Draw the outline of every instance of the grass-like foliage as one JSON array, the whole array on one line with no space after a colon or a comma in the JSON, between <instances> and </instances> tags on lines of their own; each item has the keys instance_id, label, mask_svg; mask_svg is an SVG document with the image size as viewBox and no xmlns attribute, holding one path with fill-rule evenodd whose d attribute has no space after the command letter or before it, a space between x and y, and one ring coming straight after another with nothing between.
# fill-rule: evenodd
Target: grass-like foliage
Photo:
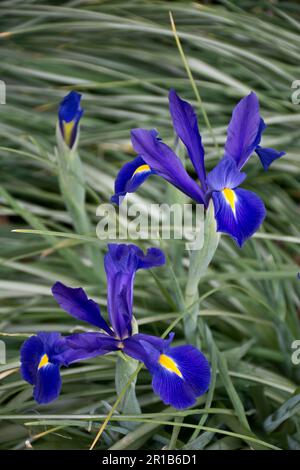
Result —
<instances>
[{"instance_id":1,"label":"grass-like foliage","mask_svg":"<svg viewBox=\"0 0 300 470\"><path fill-rule=\"evenodd\" d=\"M299 107L291 101L292 81L300 78L299 53L300 6L297 2L252 2L248 0L201 3L129 0L48 2L41 0L2 0L1 5L0 34L0 79L6 83L6 105L0 105L0 297L0 338L6 342L7 363L0 366L0 448L5 449L89 449L101 425L105 423L96 449L270 449L300 449L300 365L292 365L292 341L300 339L299 302L300 282L297 277L300 254L300 212ZM199 286L199 339L212 367L212 382L209 392L191 409L180 411L168 408L152 392L150 375L144 368L139 372L136 391L142 413L137 416L119 414L118 409L105 421L117 398L115 387L115 356L109 355L74 365L62 371L63 389L58 401L46 406L37 406L32 397L32 389L19 375L19 348L26 337L39 331L58 331L65 335L84 328L59 309L51 296L50 287L58 280L72 286L83 286L106 312L106 288L86 262L87 246L97 247L102 258L106 250L106 244L98 240L94 231L83 236L76 234L59 189L54 147L58 103L70 88L82 92L85 112L82 122L79 149L86 177L87 209L93 225L97 224L96 207L111 198L115 177L121 166L134 155L130 146L130 129L135 127L158 128L166 142L172 146L174 139L168 112L167 94L172 86L197 109L208 167L212 167L220 156L232 107L252 89L259 96L262 113L269 127L263 142L288 153L264 173L254 157L247 166L248 178L244 186L260 195L266 205L267 217L260 231L239 250L228 236L223 236L213 261ZM138 273L135 287L134 314L144 333L160 335L183 314L180 300L187 278L187 255L183 243L175 241L162 246L168 256L168 264L159 271ZM153 177L133 196L133 200L157 202L181 200L182 196L159 178ZM174 39L169 17L171 8L187 61L212 127L212 133L207 126ZM174 329L177 345L184 342L183 325L180 318ZM12 229L31 229L37 233L14 233ZM138 242L144 249L150 243Z\"/></svg>"}]
</instances>

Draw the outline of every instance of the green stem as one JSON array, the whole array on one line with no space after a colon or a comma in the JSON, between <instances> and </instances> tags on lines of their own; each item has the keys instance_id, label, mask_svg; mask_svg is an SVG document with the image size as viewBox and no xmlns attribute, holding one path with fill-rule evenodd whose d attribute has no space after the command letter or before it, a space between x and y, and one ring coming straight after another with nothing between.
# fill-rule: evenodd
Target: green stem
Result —
<instances>
[{"instance_id":1,"label":"green stem","mask_svg":"<svg viewBox=\"0 0 300 470\"><path fill-rule=\"evenodd\" d=\"M133 375L137 371L139 363L135 360L127 356L125 357L122 353L119 354L117 359L115 376L116 390L118 395L120 395L123 389ZM141 410L135 392L135 388L137 377L135 376L131 381L121 401L120 406L122 413L126 415L141 415ZM131 430L135 428L137 424L136 422L125 422L126 427Z\"/></svg>"},{"instance_id":2,"label":"green stem","mask_svg":"<svg viewBox=\"0 0 300 470\"><path fill-rule=\"evenodd\" d=\"M126 415L141 415L141 409L138 402L135 389L137 377L135 374L139 369L139 362L136 360L120 352L117 359L115 375L115 379L116 389L118 396L122 396L122 399L120 405L122 413ZM132 325L132 334L138 334L138 324L133 316ZM125 424L128 429L133 430L137 426L137 422L126 422ZM122 395L123 387L127 387L126 392ZM129 385L127 385L129 381Z\"/></svg>"},{"instance_id":3,"label":"green stem","mask_svg":"<svg viewBox=\"0 0 300 470\"><path fill-rule=\"evenodd\" d=\"M199 341L197 329L199 305L198 301L199 297L198 286L201 279L205 274L218 246L220 236L216 229L216 224L214 216L214 210L212 202L211 202L207 211L204 224L204 234L202 249L190 251L190 262L185 293L185 301L187 309L187 312L184 318L184 328L186 339L194 345L199 346Z\"/></svg>"},{"instance_id":4,"label":"green stem","mask_svg":"<svg viewBox=\"0 0 300 470\"><path fill-rule=\"evenodd\" d=\"M72 221L76 232L81 235L87 235L91 233L92 227L86 211L85 202L86 195L84 174L81 160L76 150L72 150L59 141L58 150L58 169L60 189L67 209ZM102 258L100 250L97 246L91 246L89 243L85 248L86 255L91 262L94 275L97 280L105 280Z\"/></svg>"}]
</instances>

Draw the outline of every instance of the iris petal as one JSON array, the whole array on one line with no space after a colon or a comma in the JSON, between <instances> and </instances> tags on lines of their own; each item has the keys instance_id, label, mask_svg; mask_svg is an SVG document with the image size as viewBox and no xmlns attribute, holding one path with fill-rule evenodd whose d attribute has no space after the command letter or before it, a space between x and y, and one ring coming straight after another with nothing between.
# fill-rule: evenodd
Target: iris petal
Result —
<instances>
[{"instance_id":1,"label":"iris petal","mask_svg":"<svg viewBox=\"0 0 300 470\"><path fill-rule=\"evenodd\" d=\"M153 376L152 383L153 390L161 399L166 405L170 405L177 409L184 409L194 405L196 401L196 395L193 391L189 384L181 378L175 374L169 372L161 367Z\"/></svg>"},{"instance_id":2,"label":"iris petal","mask_svg":"<svg viewBox=\"0 0 300 470\"><path fill-rule=\"evenodd\" d=\"M241 169L247 161L254 150L259 143L262 131L263 131L265 126L260 116L259 102L257 96L253 91L249 95L240 100L234 109L232 115L227 131L227 139L225 145L225 155L234 159L237 165L238 169Z\"/></svg>"},{"instance_id":3,"label":"iris petal","mask_svg":"<svg viewBox=\"0 0 300 470\"><path fill-rule=\"evenodd\" d=\"M133 297L133 285L135 274L138 269L146 269L164 264L165 258L161 250L154 248L149 248L146 254L135 245L117 244L108 244L109 252L105 255L104 262L108 284L107 302L109 317L114 330L120 339L131 335L132 331L131 323L132 319Z\"/></svg>"},{"instance_id":4,"label":"iris petal","mask_svg":"<svg viewBox=\"0 0 300 470\"><path fill-rule=\"evenodd\" d=\"M189 176L180 160L173 151L172 149L165 144L158 138L158 134L156 130L134 129L131 132L131 136L132 144L135 150L155 173L159 175L197 202L203 204L204 193L194 180Z\"/></svg>"},{"instance_id":5,"label":"iris petal","mask_svg":"<svg viewBox=\"0 0 300 470\"><path fill-rule=\"evenodd\" d=\"M170 405L178 409L183 409L193 405L196 401L196 399L207 391L210 381L210 367L208 362L204 355L193 346L188 345L171 348L169 343L173 340L173 335L167 340L146 335L138 334L124 341L124 352L132 357L143 362L153 376L152 383L154 392L158 394L165 404Z\"/></svg>"},{"instance_id":6,"label":"iris petal","mask_svg":"<svg viewBox=\"0 0 300 470\"><path fill-rule=\"evenodd\" d=\"M198 127L197 116L192 106L187 102L183 100L176 94L175 90L170 90L169 95L170 113L172 118L175 131L186 147L190 158L200 181L203 188L205 188L206 175L204 161L204 150Z\"/></svg>"},{"instance_id":7,"label":"iris petal","mask_svg":"<svg viewBox=\"0 0 300 470\"><path fill-rule=\"evenodd\" d=\"M274 149L270 148L265 148L258 146L257 146L256 150L255 150L260 159L261 162L265 171L267 171L269 167L272 163L274 161L285 155L286 153L282 151L280 152Z\"/></svg>"},{"instance_id":8,"label":"iris petal","mask_svg":"<svg viewBox=\"0 0 300 470\"><path fill-rule=\"evenodd\" d=\"M41 332L27 339L22 346L21 351L21 374L24 380L34 386L34 398L39 403L48 403L58 397L61 387L61 381L59 371L61 365L66 364L64 356L67 347L65 340L59 333L53 332Z\"/></svg>"},{"instance_id":9,"label":"iris petal","mask_svg":"<svg viewBox=\"0 0 300 470\"><path fill-rule=\"evenodd\" d=\"M217 231L228 233L237 243L240 246L258 230L265 217L266 213L264 205L261 199L253 192L243 189L230 190L234 193L234 201L223 191L218 191L212 193L215 211L215 216L217 223Z\"/></svg>"},{"instance_id":10,"label":"iris petal","mask_svg":"<svg viewBox=\"0 0 300 470\"><path fill-rule=\"evenodd\" d=\"M196 396L200 396L206 392L209 386L211 373L209 364L205 356L196 348L190 345L185 345L172 348L168 351L168 356L175 361L183 377L184 381L188 383L193 390Z\"/></svg>"},{"instance_id":11,"label":"iris petal","mask_svg":"<svg viewBox=\"0 0 300 470\"><path fill-rule=\"evenodd\" d=\"M160 351L163 351L168 348L174 337L174 333L169 334L169 339L164 339L155 336L138 333L129 338L124 341L124 353L135 359L145 363L150 370L151 368L151 364L155 367L157 361L159 357ZM145 351L144 344L149 344L153 346L154 350L154 356L150 354L149 356L145 355ZM152 364L153 359L155 364ZM156 354L156 360L154 357Z\"/></svg>"},{"instance_id":12,"label":"iris petal","mask_svg":"<svg viewBox=\"0 0 300 470\"><path fill-rule=\"evenodd\" d=\"M21 374L24 380L28 382L32 385L35 383L39 363L44 351L43 342L36 336L32 336L23 343L20 354L21 356Z\"/></svg>"},{"instance_id":13,"label":"iris petal","mask_svg":"<svg viewBox=\"0 0 300 470\"><path fill-rule=\"evenodd\" d=\"M235 160L229 157L225 157L220 161L212 171L208 174L207 179L207 183L210 189L219 191L225 188L235 188L241 184L246 178L246 174L239 171L236 164Z\"/></svg>"},{"instance_id":14,"label":"iris petal","mask_svg":"<svg viewBox=\"0 0 300 470\"><path fill-rule=\"evenodd\" d=\"M91 358L106 354L113 351L117 351L119 348L119 342L115 339L107 335L96 332L89 332L87 333L82 333L71 335L66 338L66 344L67 348L63 356L65 363L69 365L74 362Z\"/></svg>"},{"instance_id":15,"label":"iris petal","mask_svg":"<svg viewBox=\"0 0 300 470\"><path fill-rule=\"evenodd\" d=\"M144 182L150 175L154 173L141 157L137 156L134 160L127 163L123 166L119 172L115 181L115 194L112 196L111 201L119 205L127 193L131 193L136 191Z\"/></svg>"},{"instance_id":16,"label":"iris petal","mask_svg":"<svg viewBox=\"0 0 300 470\"><path fill-rule=\"evenodd\" d=\"M63 121L67 122L68 123L72 121L78 117L78 114L82 112L81 107L80 109L81 94L75 91L72 91L65 96L60 104L59 109L59 118Z\"/></svg>"},{"instance_id":17,"label":"iris petal","mask_svg":"<svg viewBox=\"0 0 300 470\"><path fill-rule=\"evenodd\" d=\"M55 299L62 309L64 310L75 318L86 322L103 330L109 334L113 334L106 322L101 315L100 309L96 302L91 299L88 299L87 295L82 288L73 288L66 286L60 282L56 282L52 288L52 293Z\"/></svg>"},{"instance_id":18,"label":"iris petal","mask_svg":"<svg viewBox=\"0 0 300 470\"><path fill-rule=\"evenodd\" d=\"M46 404L56 399L60 392L62 384L60 375L59 366L55 364L48 364L42 367L38 370L37 377L33 392L34 399L41 404Z\"/></svg>"}]
</instances>

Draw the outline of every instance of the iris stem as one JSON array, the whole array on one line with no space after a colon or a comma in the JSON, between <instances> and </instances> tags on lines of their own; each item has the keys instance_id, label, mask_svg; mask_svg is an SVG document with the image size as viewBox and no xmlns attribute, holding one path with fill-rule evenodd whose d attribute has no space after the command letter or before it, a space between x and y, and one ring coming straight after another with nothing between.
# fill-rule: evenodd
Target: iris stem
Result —
<instances>
[{"instance_id":1,"label":"iris stem","mask_svg":"<svg viewBox=\"0 0 300 470\"><path fill-rule=\"evenodd\" d=\"M169 13L170 18L171 26L173 32L177 47L184 65L192 87L197 100L205 121L207 128L208 128L212 138L216 151L219 152L219 147L211 125L207 114L202 101L201 96L199 92L194 79L186 57L179 37L176 28L175 22L171 10Z\"/></svg>"},{"instance_id":2,"label":"iris stem","mask_svg":"<svg viewBox=\"0 0 300 470\"><path fill-rule=\"evenodd\" d=\"M176 445L179 434L181 430L181 427L179 426L174 426L173 429L169 445L167 450L176 450ZM183 422L184 418L185 417L176 417L174 421L180 425Z\"/></svg>"},{"instance_id":3,"label":"iris stem","mask_svg":"<svg viewBox=\"0 0 300 470\"><path fill-rule=\"evenodd\" d=\"M133 373L137 370L138 366L138 361L130 357L123 354L119 354L116 362L115 381L117 394L119 395L123 389L124 386L126 386ZM137 415L141 414L141 411L138 400L136 396L135 388L136 382L136 378L130 381L131 382L120 404L122 414L131 415ZM128 422L124 423L128 429L132 430L137 424Z\"/></svg>"},{"instance_id":4,"label":"iris stem","mask_svg":"<svg viewBox=\"0 0 300 470\"><path fill-rule=\"evenodd\" d=\"M86 194L85 179L82 162L76 149L70 149L65 145L59 132L57 130L57 161L58 175L60 190L64 200L65 205L70 216L77 234L85 236L90 234L92 227L87 213L85 204L86 200ZM97 280L102 280L105 278L101 260L101 253L97 246L85 246L86 257L90 260L92 267L92 272Z\"/></svg>"},{"instance_id":5,"label":"iris stem","mask_svg":"<svg viewBox=\"0 0 300 470\"><path fill-rule=\"evenodd\" d=\"M121 391L117 399L111 409L100 428L89 450L93 450L105 429L115 411L125 395L127 390L131 383L137 376L143 366L142 362L137 368L135 372L131 375L128 381Z\"/></svg>"},{"instance_id":6,"label":"iris stem","mask_svg":"<svg viewBox=\"0 0 300 470\"><path fill-rule=\"evenodd\" d=\"M216 229L216 224L214 216L214 210L212 202L211 202L207 211L204 224L204 236L202 249L190 251L190 262L185 294L185 301L187 312L184 318L184 329L187 340L196 346L200 346L197 332L197 328L199 304L198 302L199 296L198 288L200 280L205 274L214 256L218 246L220 235Z\"/></svg>"}]
</instances>

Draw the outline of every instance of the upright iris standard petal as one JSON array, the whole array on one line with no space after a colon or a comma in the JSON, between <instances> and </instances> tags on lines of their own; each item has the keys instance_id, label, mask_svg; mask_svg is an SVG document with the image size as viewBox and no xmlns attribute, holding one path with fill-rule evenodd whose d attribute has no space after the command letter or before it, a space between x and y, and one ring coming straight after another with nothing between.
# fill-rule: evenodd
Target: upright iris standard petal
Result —
<instances>
[{"instance_id":1,"label":"upright iris standard petal","mask_svg":"<svg viewBox=\"0 0 300 470\"><path fill-rule=\"evenodd\" d=\"M165 404L170 405L178 409L183 409L191 406L195 404L197 398L206 392L209 386L210 380L210 367L208 362L204 355L197 349L190 345L181 346L172 348L170 346L170 340L162 340L158 341L146 335L135 335L125 341L124 353L125 352L135 358L143 361L153 377L152 384L154 392L158 394Z\"/></svg>"},{"instance_id":2,"label":"upright iris standard petal","mask_svg":"<svg viewBox=\"0 0 300 470\"><path fill-rule=\"evenodd\" d=\"M261 120L260 113L259 102L257 96L253 91L250 94L242 99L233 110L232 117L227 130L227 139L225 145L225 155L234 159L237 165L238 169L241 169L247 161L259 143L261 134L264 128L263 121Z\"/></svg>"},{"instance_id":3,"label":"upright iris standard petal","mask_svg":"<svg viewBox=\"0 0 300 470\"><path fill-rule=\"evenodd\" d=\"M75 91L71 91L68 95L64 97L64 98L60 104L58 113L59 121L59 127L64 141L69 148L72 148L76 140L77 135L78 131L79 122L83 114L83 109L80 107L81 95Z\"/></svg>"},{"instance_id":4,"label":"upright iris standard petal","mask_svg":"<svg viewBox=\"0 0 300 470\"><path fill-rule=\"evenodd\" d=\"M151 169L154 172L165 179L184 193L197 202L203 204L204 194L202 190L192 178L187 173L181 161L171 149L158 138L158 134L156 130L134 129L131 132L131 136L132 144L135 150L142 158Z\"/></svg>"},{"instance_id":5,"label":"upright iris standard petal","mask_svg":"<svg viewBox=\"0 0 300 470\"><path fill-rule=\"evenodd\" d=\"M170 90L169 95L170 112L172 119L175 132L179 137L187 148L188 154L192 162L203 189L206 187L206 174L204 162L204 150L198 127L197 116L192 106L187 102L183 100L176 94L175 90Z\"/></svg>"},{"instance_id":6,"label":"upright iris standard petal","mask_svg":"<svg viewBox=\"0 0 300 470\"><path fill-rule=\"evenodd\" d=\"M131 335L132 331L131 320L132 322L133 294L133 285L135 274L138 269L144 269L163 264L165 260L163 253L158 249L148 249L146 256L136 245L116 244L108 244L109 251L105 256L104 263L107 276L108 286L108 291L107 296L109 318L115 332L121 339Z\"/></svg>"},{"instance_id":7,"label":"upright iris standard petal","mask_svg":"<svg viewBox=\"0 0 300 470\"><path fill-rule=\"evenodd\" d=\"M111 201L119 205L127 193L131 193L136 191L144 182L150 175L154 173L141 157L137 156L134 160L126 163L119 172L115 181L115 194L112 196Z\"/></svg>"},{"instance_id":8,"label":"upright iris standard petal","mask_svg":"<svg viewBox=\"0 0 300 470\"><path fill-rule=\"evenodd\" d=\"M54 400L59 396L61 389L62 384L60 374L60 370L59 365L55 364L48 363L48 364L40 368L37 375L37 379L34 388L33 392L33 396L36 401L41 404L45 404L49 403Z\"/></svg>"},{"instance_id":9,"label":"upright iris standard petal","mask_svg":"<svg viewBox=\"0 0 300 470\"><path fill-rule=\"evenodd\" d=\"M61 382L59 370L61 365L65 364L64 354L66 350L66 346L64 338L58 333L38 333L38 335L28 338L24 343L21 349L21 374L24 380L34 386L33 393L35 400L39 403L48 403L58 397L61 387Z\"/></svg>"},{"instance_id":10,"label":"upright iris standard petal","mask_svg":"<svg viewBox=\"0 0 300 470\"><path fill-rule=\"evenodd\" d=\"M259 157L265 171L267 171L269 167L272 163L274 161L285 155L286 153L282 151L280 152L274 149L270 148L266 148L259 146L257 146L255 150L255 151Z\"/></svg>"},{"instance_id":11,"label":"upright iris standard petal","mask_svg":"<svg viewBox=\"0 0 300 470\"><path fill-rule=\"evenodd\" d=\"M134 250L130 249L127 245L109 245L109 252L105 255L104 262L107 278L107 305L109 317L115 333L120 338L130 336L132 331L131 323L132 319L133 295L133 285L136 269L137 271L137 258Z\"/></svg>"},{"instance_id":12,"label":"upright iris standard petal","mask_svg":"<svg viewBox=\"0 0 300 470\"><path fill-rule=\"evenodd\" d=\"M111 335L112 332L106 322L101 315L99 306L91 299L89 299L83 288L73 288L66 286L60 282L56 282L52 288L52 293L55 299L62 309L64 310L75 318L86 322L103 330Z\"/></svg>"},{"instance_id":13,"label":"upright iris standard petal","mask_svg":"<svg viewBox=\"0 0 300 470\"><path fill-rule=\"evenodd\" d=\"M217 230L223 232L228 233L237 243L240 246L257 231L264 219L266 214L265 206L260 198L253 192L241 188L233 189L226 188L221 191L216 191L212 193L215 211L215 216L217 223Z\"/></svg>"}]
</instances>

